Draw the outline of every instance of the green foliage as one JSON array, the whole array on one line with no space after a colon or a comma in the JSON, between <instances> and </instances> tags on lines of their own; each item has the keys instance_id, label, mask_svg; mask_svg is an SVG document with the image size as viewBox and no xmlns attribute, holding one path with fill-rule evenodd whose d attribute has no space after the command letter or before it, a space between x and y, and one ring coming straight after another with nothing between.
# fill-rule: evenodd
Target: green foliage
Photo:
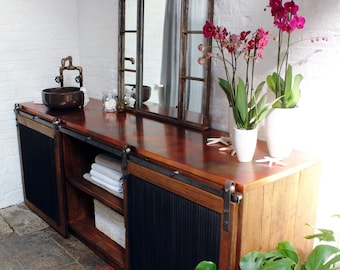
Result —
<instances>
[{"instance_id":1,"label":"green foliage","mask_svg":"<svg viewBox=\"0 0 340 270\"><path fill-rule=\"evenodd\" d=\"M222 78L218 78L218 82L220 86L226 95L230 106L234 106L235 104L235 94L231 85L228 81Z\"/></svg>"},{"instance_id":2,"label":"green foliage","mask_svg":"<svg viewBox=\"0 0 340 270\"><path fill-rule=\"evenodd\" d=\"M324 270L337 269L333 266L340 261L340 249L332 245L321 244L316 246L308 256L305 262L301 262L296 250L292 244L286 241L284 242L280 242L275 250L267 252L254 251L246 254L241 258L239 266L241 270L308 270ZM307 239L314 239L316 238L323 241L334 242L335 240L334 233L332 230L324 229L317 229L318 233L304 237ZM340 218L339 214L334 216Z\"/></svg>"},{"instance_id":3,"label":"green foliage","mask_svg":"<svg viewBox=\"0 0 340 270\"><path fill-rule=\"evenodd\" d=\"M238 81L236 88L236 91L234 91L232 86L226 79L219 78L219 84L225 93L233 109L233 114L236 126L241 129L250 130L256 128L259 123L264 120L270 111L272 105L278 101L277 99L270 103L266 103L266 94L261 95L263 87L265 82L261 82L257 87L255 91L252 96L248 99L248 94L247 87L241 78L239 76Z\"/></svg>"},{"instance_id":4,"label":"green foliage","mask_svg":"<svg viewBox=\"0 0 340 270\"><path fill-rule=\"evenodd\" d=\"M248 253L241 258L240 265L240 269L243 270L249 269L256 270L269 270L273 269L278 270L294 269L294 266L298 263L299 258L295 249L293 245L288 242L280 242L276 250L268 252L260 252L256 251Z\"/></svg>"},{"instance_id":5,"label":"green foliage","mask_svg":"<svg viewBox=\"0 0 340 270\"><path fill-rule=\"evenodd\" d=\"M334 242L335 240L334 232L332 230L326 229L322 229L318 228L320 229L315 229L319 231L320 232L312 235L305 236L306 239L313 239L317 238L320 241ZM305 224L308 226L313 228L314 227L309 224Z\"/></svg>"},{"instance_id":6,"label":"green foliage","mask_svg":"<svg viewBox=\"0 0 340 270\"><path fill-rule=\"evenodd\" d=\"M272 106L275 108L292 108L296 107L301 95L300 84L303 78L301 74L296 75L293 81L293 74L291 65L289 65L286 72L285 76L285 80L275 72L271 75L267 76L266 80L268 88L274 93L277 98L282 97Z\"/></svg>"},{"instance_id":7,"label":"green foliage","mask_svg":"<svg viewBox=\"0 0 340 270\"><path fill-rule=\"evenodd\" d=\"M214 262L208 261L202 261L196 266L195 270L216 270L216 264Z\"/></svg>"}]
</instances>

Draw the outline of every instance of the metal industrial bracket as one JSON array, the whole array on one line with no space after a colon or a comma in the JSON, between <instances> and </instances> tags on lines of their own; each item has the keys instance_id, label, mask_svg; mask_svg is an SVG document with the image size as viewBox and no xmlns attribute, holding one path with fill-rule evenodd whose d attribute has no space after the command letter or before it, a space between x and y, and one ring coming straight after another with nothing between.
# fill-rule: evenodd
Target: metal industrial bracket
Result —
<instances>
[{"instance_id":1,"label":"metal industrial bracket","mask_svg":"<svg viewBox=\"0 0 340 270\"><path fill-rule=\"evenodd\" d=\"M238 192L236 192L235 184L233 181L227 180L225 183L224 192L224 196L223 194L224 200L224 218L223 222L224 230L229 231L230 219L230 203L240 203L240 202L242 199L242 194Z\"/></svg>"}]
</instances>

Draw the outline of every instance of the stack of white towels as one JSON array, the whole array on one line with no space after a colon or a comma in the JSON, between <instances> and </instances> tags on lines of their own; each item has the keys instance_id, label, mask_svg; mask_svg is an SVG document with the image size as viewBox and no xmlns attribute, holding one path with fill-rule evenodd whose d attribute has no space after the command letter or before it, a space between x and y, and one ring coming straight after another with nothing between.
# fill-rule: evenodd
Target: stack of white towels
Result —
<instances>
[{"instance_id":1,"label":"stack of white towels","mask_svg":"<svg viewBox=\"0 0 340 270\"><path fill-rule=\"evenodd\" d=\"M123 190L122 183L123 185L123 176L121 166L121 161L105 153L101 153L103 154L98 154L95 158L95 162L91 165L91 169L89 173L85 173L83 177L87 180L93 183L114 194L122 194Z\"/></svg>"}]
</instances>

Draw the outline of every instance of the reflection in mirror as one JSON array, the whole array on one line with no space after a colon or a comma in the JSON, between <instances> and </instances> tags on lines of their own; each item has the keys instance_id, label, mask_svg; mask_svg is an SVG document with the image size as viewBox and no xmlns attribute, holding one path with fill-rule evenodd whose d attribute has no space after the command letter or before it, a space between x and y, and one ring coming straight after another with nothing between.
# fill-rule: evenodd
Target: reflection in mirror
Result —
<instances>
[{"instance_id":1,"label":"reflection in mirror","mask_svg":"<svg viewBox=\"0 0 340 270\"><path fill-rule=\"evenodd\" d=\"M171 119L177 123L192 123L194 127L207 128L208 124L209 86L208 88L210 66L202 66L197 63L200 53L197 48L200 43L206 42L202 36L202 25L212 17L213 0L126 0L124 17L126 23L121 33L124 46L123 51L124 61L123 65L124 85L136 85L136 87L124 87L124 94L129 97L133 91L137 92L137 103L131 102L127 106L132 107L137 111L156 116L162 116L162 119ZM144 86L151 89L150 97L145 103L140 97ZM131 66L131 58L135 59L135 66Z\"/></svg>"},{"instance_id":2,"label":"reflection in mirror","mask_svg":"<svg viewBox=\"0 0 340 270\"><path fill-rule=\"evenodd\" d=\"M209 0L190 0L188 3L188 12L186 15L187 25L187 29L185 29L186 35L185 45L186 49L186 72L185 76L189 79L185 81L184 94L185 98L184 102L185 120L202 123L203 119L192 119L189 115L195 115L200 117L204 114L193 114L190 112L199 113L204 112L205 101L208 89L205 89L205 79L207 76L205 67L197 64L197 59L201 56L201 52L197 48L199 44L203 44L207 45L202 34L202 27L209 16Z\"/></svg>"},{"instance_id":3,"label":"reflection in mirror","mask_svg":"<svg viewBox=\"0 0 340 270\"><path fill-rule=\"evenodd\" d=\"M179 71L180 45L180 33L181 11L181 5L180 1L174 1L164 0L166 3L166 11L164 14L163 35L161 45L162 45L161 60L162 60L161 65L160 73L161 88L159 89L160 93L160 98L159 103L164 106L174 107L178 107ZM149 38L146 35L145 38Z\"/></svg>"},{"instance_id":4,"label":"reflection in mirror","mask_svg":"<svg viewBox=\"0 0 340 270\"><path fill-rule=\"evenodd\" d=\"M128 97L132 97L132 92L135 91L136 80L137 60L138 62L136 46L137 48L137 6L138 8L137 0L128 0L124 1L120 1L121 5L125 5L125 9L124 16L125 20L121 20L123 24L121 27L121 34L122 42L123 46L121 50L122 56L121 63L123 71L121 74L123 78L121 79L122 85L124 82L123 91L123 95ZM128 106L130 106L130 102L134 107L134 100L130 101L129 99L125 98Z\"/></svg>"},{"instance_id":5,"label":"reflection in mirror","mask_svg":"<svg viewBox=\"0 0 340 270\"><path fill-rule=\"evenodd\" d=\"M165 0L145 0L144 3L144 32L143 61L144 59L143 68L143 84L151 87L152 89L151 96L149 102L160 103L160 96L163 94L159 91L162 89L161 73L162 65L162 54L164 50L163 38L164 32L165 11L166 9L165 5L167 1Z\"/></svg>"}]
</instances>

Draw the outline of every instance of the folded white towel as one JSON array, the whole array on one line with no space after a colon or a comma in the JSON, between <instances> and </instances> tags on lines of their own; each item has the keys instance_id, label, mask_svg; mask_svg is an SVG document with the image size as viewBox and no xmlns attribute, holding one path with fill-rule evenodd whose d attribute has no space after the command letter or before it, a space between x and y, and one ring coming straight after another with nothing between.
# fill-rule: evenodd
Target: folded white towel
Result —
<instances>
[{"instance_id":1,"label":"folded white towel","mask_svg":"<svg viewBox=\"0 0 340 270\"><path fill-rule=\"evenodd\" d=\"M109 168L103 165L97 163L93 163L90 168L110 178L114 179L118 179L122 178L123 175L122 172L120 172L116 170Z\"/></svg>"},{"instance_id":2,"label":"folded white towel","mask_svg":"<svg viewBox=\"0 0 340 270\"><path fill-rule=\"evenodd\" d=\"M91 175L91 177L94 181L100 185L101 185L109 189L110 190L121 193L123 191L122 186L117 186L111 185L94 176Z\"/></svg>"},{"instance_id":3,"label":"folded white towel","mask_svg":"<svg viewBox=\"0 0 340 270\"><path fill-rule=\"evenodd\" d=\"M90 175L90 173L86 173L83 175L84 179L85 179L94 184L100 187L117 196L121 198L123 198L123 193L122 195L123 189L122 187L116 187L108 184Z\"/></svg>"},{"instance_id":4,"label":"folded white towel","mask_svg":"<svg viewBox=\"0 0 340 270\"><path fill-rule=\"evenodd\" d=\"M105 153L100 153L102 154L98 154L95 158L95 162L102 165L114 170L119 171L117 172L122 172L122 161L110 155Z\"/></svg>"},{"instance_id":5,"label":"folded white towel","mask_svg":"<svg viewBox=\"0 0 340 270\"><path fill-rule=\"evenodd\" d=\"M114 177L108 177L108 176L103 174L99 172L94 169L91 169L90 172L91 177L94 177L108 184L114 186L118 186L119 188L122 184L122 177L118 177L112 178Z\"/></svg>"}]
</instances>

